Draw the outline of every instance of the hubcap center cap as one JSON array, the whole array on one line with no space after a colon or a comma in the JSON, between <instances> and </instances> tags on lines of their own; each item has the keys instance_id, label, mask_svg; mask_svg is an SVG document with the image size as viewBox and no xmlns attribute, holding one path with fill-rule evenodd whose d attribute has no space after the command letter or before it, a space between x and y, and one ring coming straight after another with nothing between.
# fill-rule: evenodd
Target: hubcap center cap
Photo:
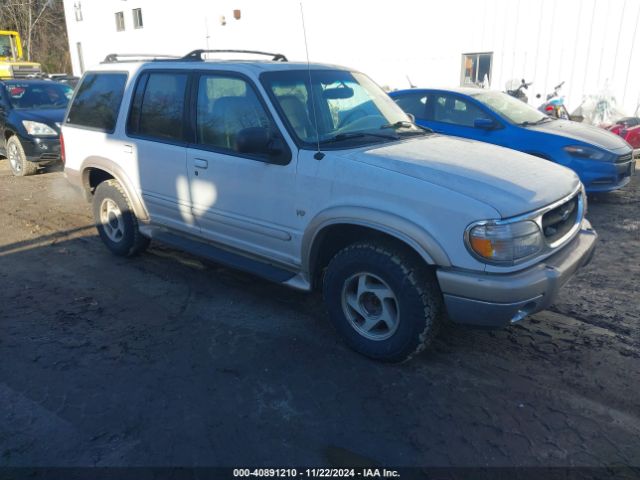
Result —
<instances>
[{"instance_id":1,"label":"hubcap center cap","mask_svg":"<svg viewBox=\"0 0 640 480\"><path fill-rule=\"evenodd\" d=\"M371 317L375 317L379 316L382 312L382 304L380 300L374 293L370 292L365 292L359 297L359 302L361 307L366 314Z\"/></svg>"},{"instance_id":2,"label":"hubcap center cap","mask_svg":"<svg viewBox=\"0 0 640 480\"><path fill-rule=\"evenodd\" d=\"M118 227L119 223L117 216L113 211L110 211L108 214L108 221L111 227L115 229L116 228Z\"/></svg>"}]
</instances>

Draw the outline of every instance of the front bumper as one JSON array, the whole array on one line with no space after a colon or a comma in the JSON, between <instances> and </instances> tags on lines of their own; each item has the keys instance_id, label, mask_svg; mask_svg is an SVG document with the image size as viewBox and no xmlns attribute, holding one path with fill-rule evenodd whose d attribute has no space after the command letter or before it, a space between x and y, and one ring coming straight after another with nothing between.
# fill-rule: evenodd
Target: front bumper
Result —
<instances>
[{"instance_id":1,"label":"front bumper","mask_svg":"<svg viewBox=\"0 0 640 480\"><path fill-rule=\"evenodd\" d=\"M441 269L437 271L437 276L443 295L449 318L456 323L495 327L505 326L518 321L551 305L557 296L560 289L573 275L577 270L588 263L592 258L597 238L597 234L586 219L581 224L581 229L574 239L557 253L538 264L519 272L506 274L473 273L464 271Z\"/></svg>"},{"instance_id":2,"label":"front bumper","mask_svg":"<svg viewBox=\"0 0 640 480\"><path fill-rule=\"evenodd\" d=\"M593 160L588 169L582 170L580 176L587 193L607 192L619 189L627 185L630 181L631 177L635 172L635 160L631 159L629 161L620 163L596 163Z\"/></svg>"},{"instance_id":3,"label":"front bumper","mask_svg":"<svg viewBox=\"0 0 640 480\"><path fill-rule=\"evenodd\" d=\"M25 137L21 136L20 140L26 156L30 162L41 163L52 163L60 161L60 142L58 137Z\"/></svg>"}]
</instances>

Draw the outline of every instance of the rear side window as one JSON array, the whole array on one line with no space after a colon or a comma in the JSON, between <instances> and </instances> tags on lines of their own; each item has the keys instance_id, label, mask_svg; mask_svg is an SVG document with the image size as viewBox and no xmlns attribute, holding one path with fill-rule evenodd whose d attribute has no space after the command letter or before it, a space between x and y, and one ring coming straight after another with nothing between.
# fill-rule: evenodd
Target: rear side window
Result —
<instances>
[{"instance_id":1,"label":"rear side window","mask_svg":"<svg viewBox=\"0 0 640 480\"><path fill-rule=\"evenodd\" d=\"M128 75L124 73L88 73L85 77L78 89L66 119L66 124L98 130L110 133L114 131Z\"/></svg>"},{"instance_id":2,"label":"rear side window","mask_svg":"<svg viewBox=\"0 0 640 480\"><path fill-rule=\"evenodd\" d=\"M128 124L127 132L132 135L155 138L170 141L181 141L184 137L184 125L185 97L188 77L187 73L175 72L154 72L152 73L145 73L137 84Z\"/></svg>"}]
</instances>

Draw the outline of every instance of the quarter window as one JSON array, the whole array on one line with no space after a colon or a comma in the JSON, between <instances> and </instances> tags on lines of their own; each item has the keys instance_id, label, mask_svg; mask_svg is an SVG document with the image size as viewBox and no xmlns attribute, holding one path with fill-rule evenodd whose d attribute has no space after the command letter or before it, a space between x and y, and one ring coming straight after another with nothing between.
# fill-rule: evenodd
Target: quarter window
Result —
<instances>
[{"instance_id":1,"label":"quarter window","mask_svg":"<svg viewBox=\"0 0 640 480\"><path fill-rule=\"evenodd\" d=\"M128 125L128 133L142 136L168 140L184 140L184 114L187 73L159 72L143 74L137 85Z\"/></svg>"},{"instance_id":2,"label":"quarter window","mask_svg":"<svg viewBox=\"0 0 640 480\"><path fill-rule=\"evenodd\" d=\"M87 73L78 89L66 119L67 124L96 129L110 133L114 131L123 95L127 77L125 73Z\"/></svg>"},{"instance_id":3,"label":"quarter window","mask_svg":"<svg viewBox=\"0 0 640 480\"><path fill-rule=\"evenodd\" d=\"M277 130L252 87L244 80L240 78L215 75L204 75L200 77L198 88L196 129L198 145L237 152L236 138L239 132L245 129L258 127L267 129L273 136L277 135Z\"/></svg>"},{"instance_id":4,"label":"quarter window","mask_svg":"<svg viewBox=\"0 0 640 480\"><path fill-rule=\"evenodd\" d=\"M135 29L139 29L143 27L143 25L142 12L140 8L137 8L132 10L133 18L133 24Z\"/></svg>"},{"instance_id":5,"label":"quarter window","mask_svg":"<svg viewBox=\"0 0 640 480\"><path fill-rule=\"evenodd\" d=\"M116 30L119 31L124 31L125 29L124 17L124 13L122 12L116 12L115 14Z\"/></svg>"}]
</instances>

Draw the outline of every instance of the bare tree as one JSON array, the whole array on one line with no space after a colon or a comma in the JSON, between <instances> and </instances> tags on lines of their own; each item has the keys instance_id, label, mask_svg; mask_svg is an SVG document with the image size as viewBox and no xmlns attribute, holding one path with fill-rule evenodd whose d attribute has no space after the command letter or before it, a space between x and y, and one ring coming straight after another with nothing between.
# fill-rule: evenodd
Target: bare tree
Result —
<instances>
[{"instance_id":1,"label":"bare tree","mask_svg":"<svg viewBox=\"0 0 640 480\"><path fill-rule=\"evenodd\" d=\"M17 30L23 40L26 60L31 60L41 63L44 70L53 73L70 71L70 62L63 4L62 0L0 0L0 24L5 29Z\"/></svg>"}]
</instances>

